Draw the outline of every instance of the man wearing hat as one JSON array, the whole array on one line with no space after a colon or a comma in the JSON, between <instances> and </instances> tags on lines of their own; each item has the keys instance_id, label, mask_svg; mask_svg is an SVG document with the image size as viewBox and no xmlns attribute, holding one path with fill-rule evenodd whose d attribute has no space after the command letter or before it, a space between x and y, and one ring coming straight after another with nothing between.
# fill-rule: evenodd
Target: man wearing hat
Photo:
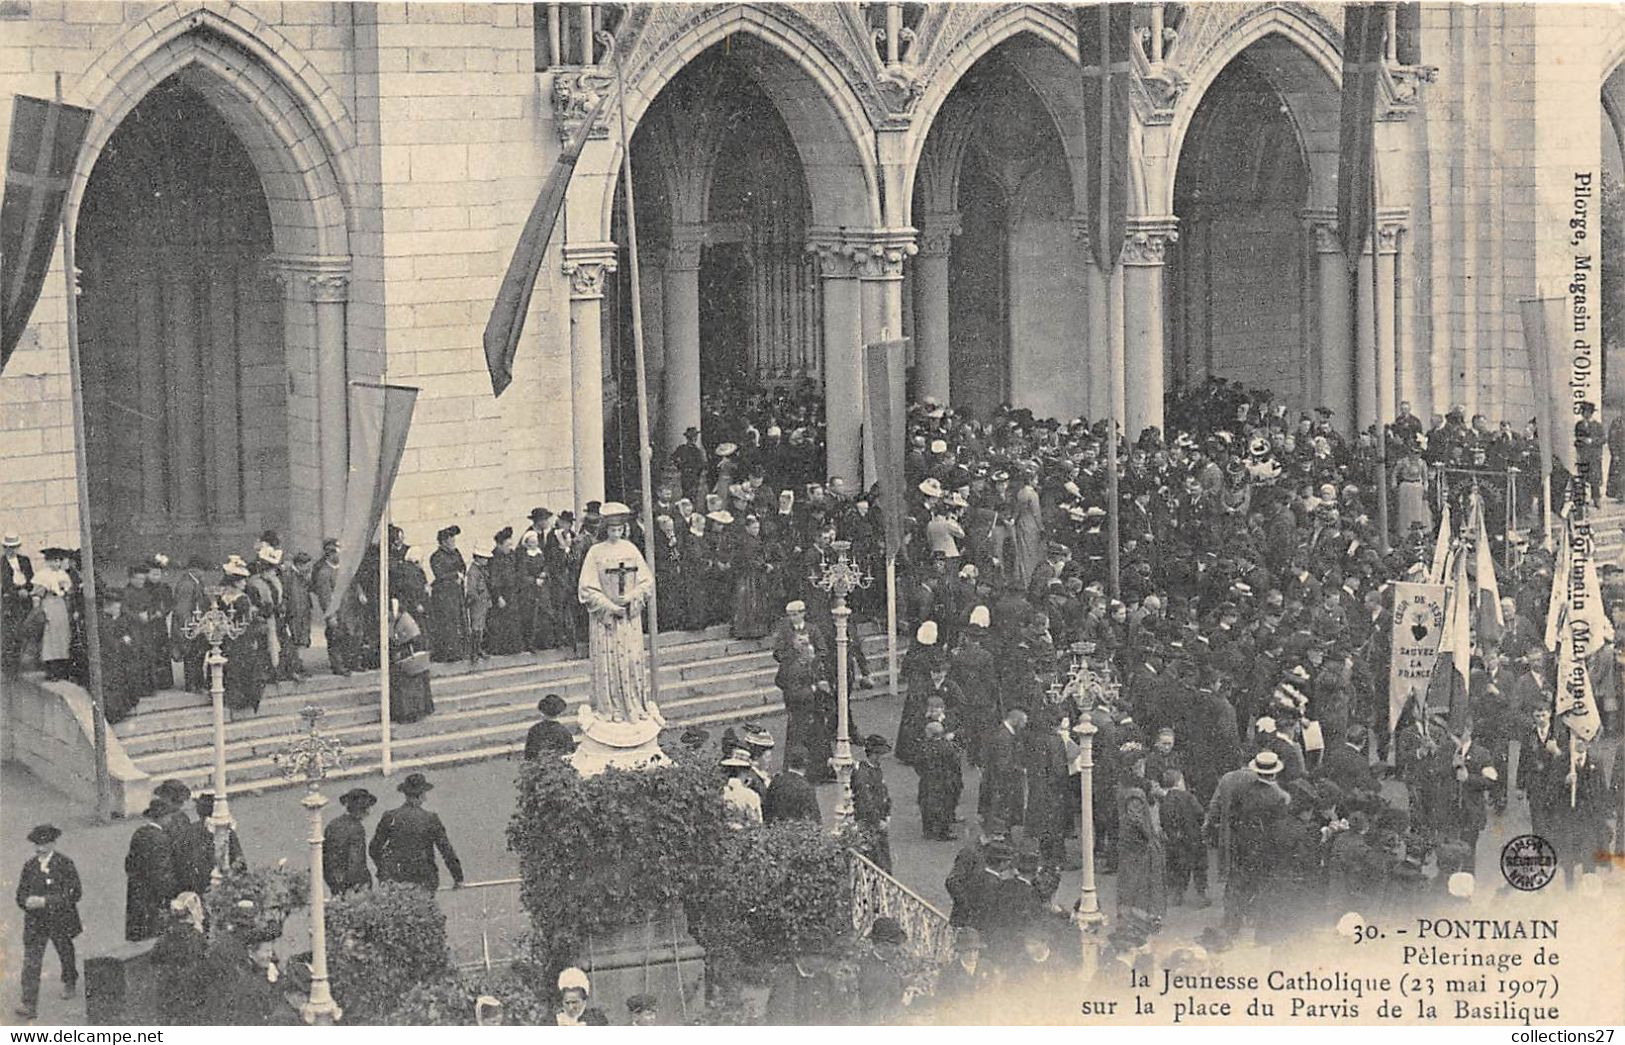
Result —
<instances>
[{"instance_id":1,"label":"man wearing hat","mask_svg":"<svg viewBox=\"0 0 1625 1045\"><path fill-rule=\"evenodd\" d=\"M630 1021L632 1026L654 1026L660 1024L660 1016L658 1008L658 1000L655 995L647 993L638 993L627 998L626 1003Z\"/></svg>"},{"instance_id":2,"label":"man wearing hat","mask_svg":"<svg viewBox=\"0 0 1625 1045\"><path fill-rule=\"evenodd\" d=\"M821 812L816 790L806 778L808 759L807 752L802 747L791 747L785 754L783 771L774 776L768 786L762 804L764 821L769 824L778 822L799 820L816 824L821 822Z\"/></svg>"},{"instance_id":3,"label":"man wearing hat","mask_svg":"<svg viewBox=\"0 0 1625 1045\"><path fill-rule=\"evenodd\" d=\"M24 639L24 623L32 608L30 592L34 575L31 559L20 552L21 538L15 534L7 534L0 542L0 669L6 678L14 678L20 669Z\"/></svg>"},{"instance_id":4,"label":"man wearing hat","mask_svg":"<svg viewBox=\"0 0 1625 1045\"><path fill-rule=\"evenodd\" d=\"M1226 880L1237 845L1235 829L1240 796L1256 785L1264 784L1278 792L1280 802L1285 805L1287 796L1275 781L1281 771L1281 761L1273 751L1260 750L1248 764L1223 774L1215 788L1204 817L1203 831L1208 843L1218 849L1218 872L1221 880Z\"/></svg>"},{"instance_id":5,"label":"man wearing hat","mask_svg":"<svg viewBox=\"0 0 1625 1045\"><path fill-rule=\"evenodd\" d=\"M83 931L77 906L82 896L82 884L74 864L68 857L55 851L55 845L62 832L52 824L42 824L32 829L26 838L35 846L35 855L23 865L15 898L24 915L23 937L24 947L20 1003L15 1011L18 1016L32 1020L36 1015L45 948L48 941L55 949L60 963L63 998L72 997L77 989L78 971L73 940Z\"/></svg>"},{"instance_id":6,"label":"man wearing hat","mask_svg":"<svg viewBox=\"0 0 1625 1045\"><path fill-rule=\"evenodd\" d=\"M567 710L566 701L556 693L548 693L538 703L538 710L543 718L531 727L527 734L524 757L528 761L536 761L548 755L567 756L575 752L577 745L573 732L558 720Z\"/></svg>"},{"instance_id":7,"label":"man wearing hat","mask_svg":"<svg viewBox=\"0 0 1625 1045\"><path fill-rule=\"evenodd\" d=\"M678 473L683 495L696 502L704 495L703 482L707 461L706 452L700 445L700 429L690 425L684 432L685 443L672 451L671 461Z\"/></svg>"},{"instance_id":8,"label":"man wearing hat","mask_svg":"<svg viewBox=\"0 0 1625 1045\"><path fill-rule=\"evenodd\" d=\"M882 735L871 734L863 739L864 758L852 772L851 786L854 820L864 832L866 854L880 868L890 873L892 865L889 843L889 825L892 808L889 790L884 780L879 758L891 750L891 745Z\"/></svg>"},{"instance_id":9,"label":"man wearing hat","mask_svg":"<svg viewBox=\"0 0 1625 1045\"><path fill-rule=\"evenodd\" d=\"M310 584L310 590L323 621L329 665L333 675L348 677L356 658L353 638L336 595L336 584L341 551L339 540L334 536L323 540L322 559L313 566Z\"/></svg>"},{"instance_id":10,"label":"man wearing hat","mask_svg":"<svg viewBox=\"0 0 1625 1045\"><path fill-rule=\"evenodd\" d=\"M193 800L190 788L177 779L169 778L154 787L153 796L167 805L168 810L160 821L169 843L176 892L193 890L199 881L208 882L214 863L212 835L206 831L200 834L185 808L187 802Z\"/></svg>"},{"instance_id":11,"label":"man wearing hat","mask_svg":"<svg viewBox=\"0 0 1625 1045\"><path fill-rule=\"evenodd\" d=\"M439 873L434 854L438 850L453 880L454 887L461 887L464 877L462 867L439 816L423 808L424 797L433 787L421 773L410 773L397 789L405 796L401 806L383 815L368 849L378 872L379 881L403 881L433 890L439 886Z\"/></svg>"},{"instance_id":12,"label":"man wearing hat","mask_svg":"<svg viewBox=\"0 0 1625 1045\"><path fill-rule=\"evenodd\" d=\"M364 788L352 788L338 798L345 812L328 823L323 832L324 857L323 876L328 889L335 895L350 891L371 888L373 881L368 862L367 840L363 821L377 801L377 797Z\"/></svg>"},{"instance_id":13,"label":"man wearing hat","mask_svg":"<svg viewBox=\"0 0 1625 1045\"><path fill-rule=\"evenodd\" d=\"M907 935L895 918L883 915L874 920L868 934L869 950L860 957L857 975L858 1010L857 1023L866 1026L885 1026L901 1018L904 1003L905 983L900 970L903 963L901 948L907 941Z\"/></svg>"},{"instance_id":14,"label":"man wearing hat","mask_svg":"<svg viewBox=\"0 0 1625 1045\"><path fill-rule=\"evenodd\" d=\"M159 936L166 922L169 903L180 890L175 868L171 843L164 830L163 819L172 812L171 805L156 796L143 811L144 822L132 834L124 864L127 877L125 931L126 940L134 942Z\"/></svg>"},{"instance_id":15,"label":"man wearing hat","mask_svg":"<svg viewBox=\"0 0 1625 1045\"><path fill-rule=\"evenodd\" d=\"M197 819L189 824L185 850L194 862L190 869L192 876L190 882L184 883L187 890L203 895L211 887L216 860L215 851L214 826L211 822L214 813L215 797L212 792L204 791L194 795L193 801ZM227 866L236 871L246 870L247 864L235 827L227 826Z\"/></svg>"}]
</instances>

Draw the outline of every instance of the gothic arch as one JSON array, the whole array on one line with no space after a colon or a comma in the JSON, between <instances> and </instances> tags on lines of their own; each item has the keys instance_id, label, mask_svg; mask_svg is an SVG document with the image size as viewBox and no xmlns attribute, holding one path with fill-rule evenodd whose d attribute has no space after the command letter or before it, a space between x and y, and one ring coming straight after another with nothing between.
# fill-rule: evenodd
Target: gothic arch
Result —
<instances>
[{"instance_id":1,"label":"gothic arch","mask_svg":"<svg viewBox=\"0 0 1625 1045\"><path fill-rule=\"evenodd\" d=\"M947 36L947 29L933 35L963 42L941 57L933 56L927 67L924 91L915 107L914 124L902 181L905 195L903 213L913 214L913 190L931 133L955 87L975 64L996 48L1016 41L1011 63L1044 102L1057 129L1068 158L1076 198L1086 197L1086 146L1083 136L1075 29L1069 21L1050 10L1032 4L1004 8L976 25ZM1144 186L1139 164L1131 164L1130 210L1143 212Z\"/></svg>"},{"instance_id":2,"label":"gothic arch","mask_svg":"<svg viewBox=\"0 0 1625 1045\"><path fill-rule=\"evenodd\" d=\"M206 97L230 125L252 156L270 206L276 252L282 256L347 260L350 252L347 217L354 181L349 168L348 116L337 94L279 32L238 5L171 3L130 29L105 50L80 81L74 96L96 112L67 202L70 221L76 218L95 161L119 125L157 83L178 74Z\"/></svg>"},{"instance_id":3,"label":"gothic arch","mask_svg":"<svg viewBox=\"0 0 1625 1045\"><path fill-rule=\"evenodd\" d=\"M1341 41L1333 37L1328 25L1286 6L1273 6L1241 18L1206 45L1186 72L1188 83L1170 126L1167 170L1154 191L1156 213L1173 213L1174 175L1184 143L1203 99L1220 73L1245 51L1263 52L1276 63L1270 78L1282 98L1311 168L1310 207L1335 207L1335 180L1341 80ZM1382 199L1380 169L1378 173L1378 200Z\"/></svg>"},{"instance_id":4,"label":"gothic arch","mask_svg":"<svg viewBox=\"0 0 1625 1045\"><path fill-rule=\"evenodd\" d=\"M638 59L624 89L629 138L656 97L681 69L712 46L732 38L731 49L761 64L765 73L758 81L790 129L809 185L814 224L829 227L873 228L882 225L873 143L873 128L850 79L830 56L831 44L811 36L769 8L737 4L709 14L657 44L654 54ZM609 146L597 163L584 156L576 180L589 173L598 183L599 238L608 242L620 161L620 131L611 105Z\"/></svg>"}]
</instances>

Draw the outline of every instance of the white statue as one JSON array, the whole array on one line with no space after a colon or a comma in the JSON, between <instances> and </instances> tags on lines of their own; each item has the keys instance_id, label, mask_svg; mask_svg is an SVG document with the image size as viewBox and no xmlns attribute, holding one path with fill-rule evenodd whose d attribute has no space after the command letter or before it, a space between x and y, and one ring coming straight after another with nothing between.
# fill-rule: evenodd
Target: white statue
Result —
<instances>
[{"instance_id":1,"label":"white statue","mask_svg":"<svg viewBox=\"0 0 1625 1045\"><path fill-rule=\"evenodd\" d=\"M583 561L577 596L589 612L590 658L592 677L592 709L597 717L619 723L644 721L659 715L650 705L648 672L641 612L654 587L654 575L640 551L627 537L632 515L631 509L615 501L602 506L606 536L590 547Z\"/></svg>"}]
</instances>

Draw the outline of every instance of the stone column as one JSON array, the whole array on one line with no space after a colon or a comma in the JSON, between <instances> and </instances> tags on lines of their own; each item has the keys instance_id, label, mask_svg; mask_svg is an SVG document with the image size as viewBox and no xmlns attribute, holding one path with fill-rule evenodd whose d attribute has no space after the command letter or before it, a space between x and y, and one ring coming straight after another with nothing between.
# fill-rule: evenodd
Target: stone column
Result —
<instances>
[{"instance_id":1,"label":"stone column","mask_svg":"<svg viewBox=\"0 0 1625 1045\"><path fill-rule=\"evenodd\" d=\"M169 436L169 486L172 517L183 527L190 529L201 526L205 519L205 493L206 487L202 416L203 369L199 359L199 336L195 289L189 273L172 267L166 277L165 290L167 357Z\"/></svg>"},{"instance_id":2,"label":"stone column","mask_svg":"<svg viewBox=\"0 0 1625 1045\"><path fill-rule=\"evenodd\" d=\"M913 270L913 291L915 303L916 381L917 394L921 399L929 397L944 405L951 403L951 376L949 281L949 264L953 237L961 231L959 213L936 213L926 215L920 232L919 251Z\"/></svg>"},{"instance_id":3,"label":"stone column","mask_svg":"<svg viewBox=\"0 0 1625 1045\"><path fill-rule=\"evenodd\" d=\"M817 255L822 283L823 335L823 363L826 419L826 467L829 476L843 476L851 485L863 481L863 458L861 436L863 381L861 354L863 339L863 306L859 277L862 258L852 244L837 236L821 236L813 240L808 248Z\"/></svg>"},{"instance_id":4,"label":"stone column","mask_svg":"<svg viewBox=\"0 0 1625 1045\"><path fill-rule=\"evenodd\" d=\"M603 360L601 320L605 276L618 268L618 251L614 243L600 242L565 245L563 271L570 281L571 382L575 509L579 517L588 501L604 499L604 449Z\"/></svg>"},{"instance_id":5,"label":"stone column","mask_svg":"<svg viewBox=\"0 0 1625 1045\"><path fill-rule=\"evenodd\" d=\"M288 404L289 428L290 495L295 499L289 539L316 547L324 536L337 536L342 524L348 468L348 379L346 328L350 262L347 257L277 256L270 261L270 272L284 287L282 333L290 380Z\"/></svg>"},{"instance_id":6,"label":"stone column","mask_svg":"<svg viewBox=\"0 0 1625 1045\"><path fill-rule=\"evenodd\" d=\"M1125 434L1133 441L1145 427L1162 428L1165 387L1164 362L1163 281L1167 246L1178 239L1177 218L1135 219L1129 223L1123 256L1125 364Z\"/></svg>"},{"instance_id":7,"label":"stone column","mask_svg":"<svg viewBox=\"0 0 1625 1045\"><path fill-rule=\"evenodd\" d=\"M689 426L700 426L701 411L699 275L703 244L703 228L695 225L673 228L664 275L664 306L663 321L665 345L664 413L665 417L664 445L672 449L684 443L683 433Z\"/></svg>"},{"instance_id":8,"label":"stone column","mask_svg":"<svg viewBox=\"0 0 1625 1045\"><path fill-rule=\"evenodd\" d=\"M1363 431L1378 419L1379 362L1373 311L1372 276L1372 256L1368 247L1360 254L1355 275L1355 389L1354 432Z\"/></svg>"},{"instance_id":9,"label":"stone column","mask_svg":"<svg viewBox=\"0 0 1625 1045\"><path fill-rule=\"evenodd\" d=\"M165 483L166 415L164 380L164 347L161 339L162 323L161 309L162 305L161 283L153 278L136 282L135 319L140 366L137 377L137 390L140 406L141 457L142 477L140 519L144 528L155 529L167 521L169 508Z\"/></svg>"},{"instance_id":10,"label":"stone column","mask_svg":"<svg viewBox=\"0 0 1625 1045\"><path fill-rule=\"evenodd\" d=\"M1395 317L1397 296L1396 271L1399 240L1404 227L1398 220L1379 220L1375 264L1376 324L1375 353L1377 380L1377 423L1384 424L1396 417L1399 380Z\"/></svg>"},{"instance_id":11,"label":"stone column","mask_svg":"<svg viewBox=\"0 0 1625 1045\"><path fill-rule=\"evenodd\" d=\"M1093 261L1088 216L1074 215L1071 219L1071 228L1083 275L1086 311L1086 324L1079 350L1081 366L1078 371L1087 382L1086 409L1091 423L1107 417L1111 409L1110 350L1106 320L1108 313L1108 280Z\"/></svg>"},{"instance_id":12,"label":"stone column","mask_svg":"<svg viewBox=\"0 0 1625 1045\"><path fill-rule=\"evenodd\" d=\"M1354 408L1354 397L1352 368L1353 358L1349 326L1349 275L1336 231L1335 214L1305 211L1304 217L1308 225L1318 273L1319 403L1334 409L1334 425L1346 435L1351 433Z\"/></svg>"}]
</instances>

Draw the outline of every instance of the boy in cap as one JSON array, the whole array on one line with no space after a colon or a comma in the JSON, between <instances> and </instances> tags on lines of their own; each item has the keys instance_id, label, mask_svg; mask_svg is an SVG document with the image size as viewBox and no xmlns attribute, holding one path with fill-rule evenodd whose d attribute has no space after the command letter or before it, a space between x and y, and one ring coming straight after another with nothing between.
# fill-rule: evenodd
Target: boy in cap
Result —
<instances>
[{"instance_id":1,"label":"boy in cap","mask_svg":"<svg viewBox=\"0 0 1625 1045\"><path fill-rule=\"evenodd\" d=\"M324 845L323 877L328 888L335 894L372 887L373 881L369 866L364 819L378 799L365 788L353 788L338 798L346 812L328 823L323 833Z\"/></svg>"},{"instance_id":2,"label":"boy in cap","mask_svg":"<svg viewBox=\"0 0 1625 1045\"><path fill-rule=\"evenodd\" d=\"M924 737L916 756L914 767L919 776L917 795L924 835L927 840L950 841L955 839L953 825L959 799L963 789L963 778L960 753L941 721L928 721L924 727Z\"/></svg>"},{"instance_id":3,"label":"boy in cap","mask_svg":"<svg viewBox=\"0 0 1625 1045\"><path fill-rule=\"evenodd\" d=\"M77 906L82 896L82 886L78 872L69 858L55 851L55 845L62 832L52 824L42 824L32 829L26 838L35 846L35 855L23 865L16 894L17 903L24 913L24 955L21 979L21 1001L15 1012L19 1016L31 1020L36 1014L45 947L48 942L55 948L60 963L63 998L72 997L77 990L78 974L73 939L83 931Z\"/></svg>"}]
</instances>

